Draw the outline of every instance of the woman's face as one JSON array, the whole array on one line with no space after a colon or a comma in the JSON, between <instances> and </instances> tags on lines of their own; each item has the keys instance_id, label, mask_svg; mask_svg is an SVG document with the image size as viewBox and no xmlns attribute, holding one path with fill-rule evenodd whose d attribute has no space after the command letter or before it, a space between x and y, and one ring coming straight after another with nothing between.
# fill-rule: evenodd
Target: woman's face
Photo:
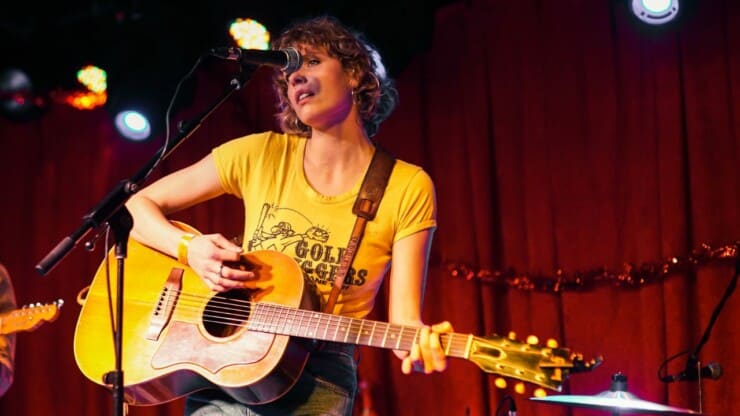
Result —
<instances>
[{"instance_id":1,"label":"woman's face","mask_svg":"<svg viewBox=\"0 0 740 416\"><path fill-rule=\"evenodd\" d=\"M309 46L299 46L298 49L302 56L302 66L287 77L287 93L290 104L299 119L306 125L313 129L326 130L347 120L352 113L353 103L352 91L357 85L357 81L346 72L339 60L328 55L324 48Z\"/></svg>"}]
</instances>

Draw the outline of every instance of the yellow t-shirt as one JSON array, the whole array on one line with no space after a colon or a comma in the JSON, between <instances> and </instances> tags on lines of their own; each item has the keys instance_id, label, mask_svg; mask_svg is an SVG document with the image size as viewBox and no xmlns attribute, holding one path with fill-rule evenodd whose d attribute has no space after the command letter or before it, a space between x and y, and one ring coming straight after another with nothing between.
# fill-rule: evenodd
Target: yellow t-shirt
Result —
<instances>
[{"instance_id":1,"label":"yellow t-shirt","mask_svg":"<svg viewBox=\"0 0 740 416\"><path fill-rule=\"evenodd\" d=\"M309 185L303 172L303 156L307 139L294 135L266 132L231 140L214 149L213 154L222 185L226 192L244 200L245 214L244 237L244 250L273 250L282 252L293 258L303 271L304 277L321 294L324 304L329 295L342 253L346 247L356 219L352 209L362 181L358 182L349 193L329 197L320 194ZM436 203L433 183L427 173L417 166L397 160L374 220L367 223L361 242L333 313L362 319L371 311L377 292L390 265L392 247L395 242L418 231L436 227Z\"/></svg>"}]
</instances>

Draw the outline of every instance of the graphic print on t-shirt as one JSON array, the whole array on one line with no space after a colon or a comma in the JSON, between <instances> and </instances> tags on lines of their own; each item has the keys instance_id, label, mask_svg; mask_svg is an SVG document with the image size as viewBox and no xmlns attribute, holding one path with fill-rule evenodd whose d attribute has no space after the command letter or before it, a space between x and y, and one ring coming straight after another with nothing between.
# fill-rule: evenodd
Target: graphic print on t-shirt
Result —
<instances>
[{"instance_id":1,"label":"graphic print on t-shirt","mask_svg":"<svg viewBox=\"0 0 740 416\"><path fill-rule=\"evenodd\" d=\"M340 260L347 247L337 247L327 244L332 234L326 228L316 224L306 215L292 208L282 208L276 205L264 204L261 211L253 236L248 242L248 250L270 250L279 251L291 256L299 265L308 281L313 284L332 285L334 277L338 269ZM364 269L357 271L351 266L344 281L344 285L354 285L359 286L364 285L368 271Z\"/></svg>"}]
</instances>

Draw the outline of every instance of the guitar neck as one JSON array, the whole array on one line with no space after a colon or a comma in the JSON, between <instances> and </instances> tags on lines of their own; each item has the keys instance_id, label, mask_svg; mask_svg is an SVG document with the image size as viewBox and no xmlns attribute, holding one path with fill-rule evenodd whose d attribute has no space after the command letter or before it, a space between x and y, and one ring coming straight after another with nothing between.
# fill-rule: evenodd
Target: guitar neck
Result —
<instances>
[{"instance_id":1,"label":"guitar neck","mask_svg":"<svg viewBox=\"0 0 740 416\"><path fill-rule=\"evenodd\" d=\"M248 330L313 339L399 350L410 350L412 345L418 341L421 328L370 320L353 318L287 307L276 304L262 303L254 303L252 307L250 318L247 326ZM447 356L466 358L473 336L469 334L446 333L440 335L440 342Z\"/></svg>"}]
</instances>

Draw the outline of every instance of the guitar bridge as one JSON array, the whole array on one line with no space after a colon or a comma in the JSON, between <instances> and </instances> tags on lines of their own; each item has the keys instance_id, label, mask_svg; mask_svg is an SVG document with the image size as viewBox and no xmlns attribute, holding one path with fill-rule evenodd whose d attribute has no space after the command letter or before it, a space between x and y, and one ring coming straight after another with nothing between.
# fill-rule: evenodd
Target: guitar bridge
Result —
<instances>
[{"instance_id":1,"label":"guitar bridge","mask_svg":"<svg viewBox=\"0 0 740 416\"><path fill-rule=\"evenodd\" d=\"M175 307L182 285L182 277L185 271L180 268L172 268L152 313L146 335L146 339L154 341L158 340L163 330L169 321Z\"/></svg>"}]
</instances>

